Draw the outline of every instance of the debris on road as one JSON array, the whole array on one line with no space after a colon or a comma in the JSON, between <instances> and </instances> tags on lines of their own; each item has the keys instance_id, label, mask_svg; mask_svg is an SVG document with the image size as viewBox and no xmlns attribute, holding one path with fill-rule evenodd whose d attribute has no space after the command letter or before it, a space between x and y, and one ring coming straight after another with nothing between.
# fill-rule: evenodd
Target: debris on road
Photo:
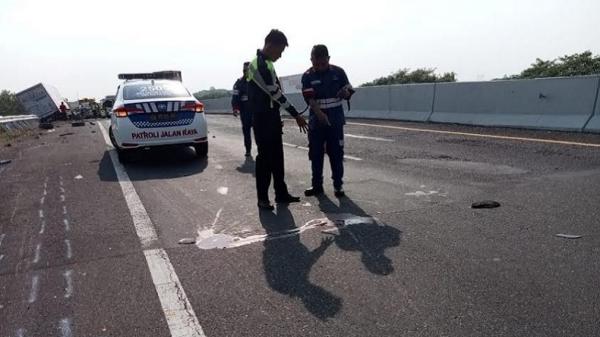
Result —
<instances>
[{"instance_id":1,"label":"debris on road","mask_svg":"<svg viewBox=\"0 0 600 337\"><path fill-rule=\"evenodd\" d=\"M179 244L195 244L196 242L197 241L193 238L184 238L178 241Z\"/></svg>"},{"instance_id":2,"label":"debris on road","mask_svg":"<svg viewBox=\"0 0 600 337\"><path fill-rule=\"evenodd\" d=\"M95 125L95 122L90 122L92 121L88 122L92 125Z\"/></svg>"},{"instance_id":3,"label":"debris on road","mask_svg":"<svg viewBox=\"0 0 600 337\"><path fill-rule=\"evenodd\" d=\"M92 130L91 133L96 133L96 131L94 130Z\"/></svg>"},{"instance_id":4,"label":"debris on road","mask_svg":"<svg viewBox=\"0 0 600 337\"><path fill-rule=\"evenodd\" d=\"M75 179L83 179L83 176L82 175L78 175L73 178Z\"/></svg>"},{"instance_id":5,"label":"debris on road","mask_svg":"<svg viewBox=\"0 0 600 337\"><path fill-rule=\"evenodd\" d=\"M11 163L11 160L0 160L0 165L3 165Z\"/></svg>"},{"instance_id":6,"label":"debris on road","mask_svg":"<svg viewBox=\"0 0 600 337\"><path fill-rule=\"evenodd\" d=\"M47 129L45 130L53 129L54 127L52 123L51 123L45 122L47 123L40 123L39 127L42 129Z\"/></svg>"},{"instance_id":7,"label":"debris on road","mask_svg":"<svg viewBox=\"0 0 600 337\"><path fill-rule=\"evenodd\" d=\"M471 207L475 209L488 208L495 208L500 207L500 203L497 202L492 200L483 200L485 201L476 202L471 205Z\"/></svg>"},{"instance_id":8,"label":"debris on road","mask_svg":"<svg viewBox=\"0 0 600 337\"><path fill-rule=\"evenodd\" d=\"M85 122L83 121L74 121L76 122L72 122L71 125L74 127L78 127L85 126Z\"/></svg>"},{"instance_id":9,"label":"debris on road","mask_svg":"<svg viewBox=\"0 0 600 337\"><path fill-rule=\"evenodd\" d=\"M578 235L564 234L560 233L555 235L558 237L569 239L577 239L582 238L582 235Z\"/></svg>"},{"instance_id":10,"label":"debris on road","mask_svg":"<svg viewBox=\"0 0 600 337\"><path fill-rule=\"evenodd\" d=\"M60 134L59 137L61 137L75 134L72 132L65 132L67 133Z\"/></svg>"}]
</instances>

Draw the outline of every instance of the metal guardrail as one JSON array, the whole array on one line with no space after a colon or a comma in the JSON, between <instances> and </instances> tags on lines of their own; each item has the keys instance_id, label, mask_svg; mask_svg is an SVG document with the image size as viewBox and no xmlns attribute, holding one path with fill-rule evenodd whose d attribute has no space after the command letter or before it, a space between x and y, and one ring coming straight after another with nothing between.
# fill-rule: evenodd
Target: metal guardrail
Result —
<instances>
[{"instance_id":1,"label":"metal guardrail","mask_svg":"<svg viewBox=\"0 0 600 337\"><path fill-rule=\"evenodd\" d=\"M0 130L8 132L19 130L23 130L37 128L39 124L39 117L35 115L18 115L14 116L0 116Z\"/></svg>"}]
</instances>

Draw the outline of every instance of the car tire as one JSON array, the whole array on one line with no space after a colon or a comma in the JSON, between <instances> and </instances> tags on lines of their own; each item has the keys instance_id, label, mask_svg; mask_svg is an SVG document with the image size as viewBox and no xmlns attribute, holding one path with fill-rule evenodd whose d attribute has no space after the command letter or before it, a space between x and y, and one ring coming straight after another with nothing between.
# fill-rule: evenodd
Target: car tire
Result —
<instances>
[{"instance_id":1,"label":"car tire","mask_svg":"<svg viewBox=\"0 0 600 337\"><path fill-rule=\"evenodd\" d=\"M208 151L208 142L204 142L206 143L202 143L194 145L197 157L202 158L203 158L207 157Z\"/></svg>"}]
</instances>

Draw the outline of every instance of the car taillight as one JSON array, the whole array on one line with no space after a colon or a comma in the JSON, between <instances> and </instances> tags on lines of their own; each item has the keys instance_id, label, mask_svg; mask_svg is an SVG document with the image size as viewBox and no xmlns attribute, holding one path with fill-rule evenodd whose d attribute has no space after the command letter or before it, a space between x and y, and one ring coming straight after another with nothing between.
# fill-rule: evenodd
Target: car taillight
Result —
<instances>
[{"instance_id":1,"label":"car taillight","mask_svg":"<svg viewBox=\"0 0 600 337\"><path fill-rule=\"evenodd\" d=\"M182 108L183 110L194 111L198 113L203 113L204 111L204 107L203 103L197 102L192 102L194 103L189 103L185 104Z\"/></svg>"},{"instance_id":2,"label":"car taillight","mask_svg":"<svg viewBox=\"0 0 600 337\"><path fill-rule=\"evenodd\" d=\"M121 106L118 107L113 110L113 111L116 116L121 118L126 117L130 114L133 113L139 113L143 112L143 110L136 108Z\"/></svg>"}]
</instances>

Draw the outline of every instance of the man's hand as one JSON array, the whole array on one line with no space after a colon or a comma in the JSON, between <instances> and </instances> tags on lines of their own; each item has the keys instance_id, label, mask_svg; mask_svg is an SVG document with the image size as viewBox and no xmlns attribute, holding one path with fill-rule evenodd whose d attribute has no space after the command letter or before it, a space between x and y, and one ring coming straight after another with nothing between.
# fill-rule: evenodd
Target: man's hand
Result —
<instances>
[{"instance_id":1,"label":"man's hand","mask_svg":"<svg viewBox=\"0 0 600 337\"><path fill-rule=\"evenodd\" d=\"M298 125L300 130L302 133L306 133L308 130L307 124L305 119L301 116L299 115L295 117L297 125Z\"/></svg>"},{"instance_id":2,"label":"man's hand","mask_svg":"<svg viewBox=\"0 0 600 337\"><path fill-rule=\"evenodd\" d=\"M315 115L316 115L320 123L320 124L324 125L331 126L331 125L326 114L319 110L320 111L315 111Z\"/></svg>"},{"instance_id":3,"label":"man's hand","mask_svg":"<svg viewBox=\"0 0 600 337\"><path fill-rule=\"evenodd\" d=\"M240 112L238 112L240 111L236 109L234 110L233 111L233 115L234 117L238 117Z\"/></svg>"},{"instance_id":4,"label":"man's hand","mask_svg":"<svg viewBox=\"0 0 600 337\"><path fill-rule=\"evenodd\" d=\"M343 87L345 88L340 89L337 94L337 97L343 99L348 99L350 96L351 95L349 90L347 89L349 88Z\"/></svg>"}]
</instances>

